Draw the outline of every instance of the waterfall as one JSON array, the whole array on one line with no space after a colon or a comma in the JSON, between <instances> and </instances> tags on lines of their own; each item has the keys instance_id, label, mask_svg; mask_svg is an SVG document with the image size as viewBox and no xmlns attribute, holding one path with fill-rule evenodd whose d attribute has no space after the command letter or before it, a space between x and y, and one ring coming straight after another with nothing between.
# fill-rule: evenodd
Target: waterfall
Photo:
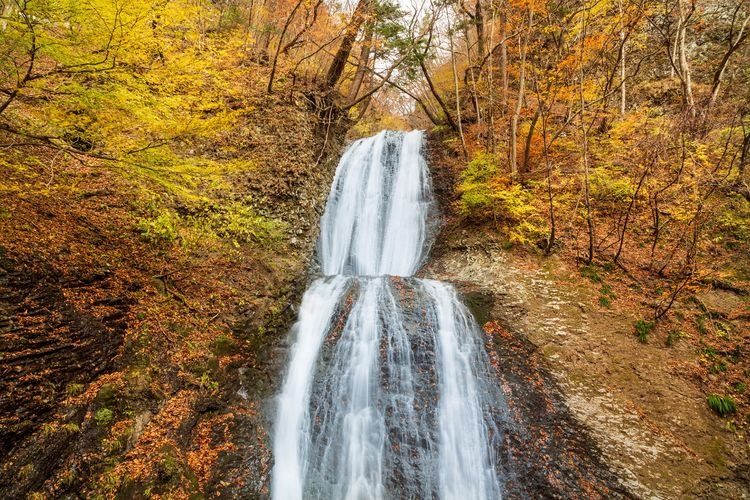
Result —
<instances>
[{"instance_id":1,"label":"waterfall","mask_svg":"<svg viewBox=\"0 0 750 500\"><path fill-rule=\"evenodd\" d=\"M501 397L492 382L482 333L450 284L412 277L425 258L433 203L421 132L398 133L386 131L351 144L340 161L322 219L318 255L324 276L314 281L304 295L298 320L291 333L296 338L278 404L273 441L274 464L271 491L274 500L310 498L340 499L421 498L468 499L496 499L501 497L502 479L499 462Z\"/></svg>"},{"instance_id":2,"label":"waterfall","mask_svg":"<svg viewBox=\"0 0 750 500\"><path fill-rule=\"evenodd\" d=\"M397 276L410 276L417 270L425 250L427 219L432 203L429 179L426 163L421 155L422 135L419 131L402 134L382 132L372 138L358 140L346 151L339 164L321 223L320 252L323 274L328 275L344 274L362 276L392 275Z\"/></svg>"}]
</instances>

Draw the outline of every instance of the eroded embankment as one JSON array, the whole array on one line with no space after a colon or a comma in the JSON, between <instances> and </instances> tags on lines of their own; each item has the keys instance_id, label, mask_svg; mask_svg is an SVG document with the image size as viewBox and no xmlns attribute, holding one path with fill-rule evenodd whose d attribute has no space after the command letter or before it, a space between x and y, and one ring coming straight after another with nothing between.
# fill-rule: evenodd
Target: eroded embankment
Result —
<instances>
[{"instance_id":1,"label":"eroded embankment","mask_svg":"<svg viewBox=\"0 0 750 500\"><path fill-rule=\"evenodd\" d=\"M633 334L634 313L627 306L604 308L597 303L598 291L559 258L516 254L503 250L498 238L482 229L460 224L451 212L455 174L433 159L432 168L446 223L437 241L430 260L423 272L425 276L453 282L462 290L485 331L501 384L509 397L516 422L527 432L511 438L518 450L519 466L528 474L536 495L569 497L612 496L598 486L613 488L617 494L642 498L747 498L749 494L746 442L722 426L722 421L710 412L697 382L688 374L695 355L686 348L669 349L659 345L638 343Z\"/></svg>"},{"instance_id":2,"label":"eroded embankment","mask_svg":"<svg viewBox=\"0 0 750 500\"><path fill-rule=\"evenodd\" d=\"M270 462L264 402L277 391L284 359L275 349L283 342L305 284L319 220L342 144L342 130L321 130L313 110L286 100L269 98L248 83L248 109L223 143L194 145L185 164L210 159L212 170L183 173L178 168L134 171L92 160L67 159L41 147L4 150L0 167L0 319L0 498L81 496L186 498L193 495L255 498L266 486Z\"/></svg>"}]
</instances>

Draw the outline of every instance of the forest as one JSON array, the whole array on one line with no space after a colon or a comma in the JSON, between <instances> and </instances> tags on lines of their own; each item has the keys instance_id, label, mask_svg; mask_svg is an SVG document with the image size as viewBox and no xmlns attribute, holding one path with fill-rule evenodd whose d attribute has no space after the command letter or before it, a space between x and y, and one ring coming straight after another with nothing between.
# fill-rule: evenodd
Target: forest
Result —
<instances>
[{"instance_id":1,"label":"forest","mask_svg":"<svg viewBox=\"0 0 750 500\"><path fill-rule=\"evenodd\" d=\"M267 498L272 459L268 402L279 389L286 361L285 344L307 282L329 188L345 145L385 129L425 131L425 152L443 222L422 276L443 279L452 259L468 255L482 264L475 285L484 292L508 278L530 294L525 315L542 325L549 323L534 304L539 295L525 277L540 274L567 294L560 313L593 327L580 340L552 341L514 331L496 288L493 313L471 310L487 336L505 340L530 359L518 378L545 385L570 408L574 386L616 397L623 418L590 431L608 469L628 479L614 497L741 497L750 491L750 125L750 0L739 0L219 0L0 0L0 496L7 498ZM682 451L640 459L626 437L613 453L600 435L618 433L641 420L648 436ZM465 281L470 265L457 265L451 281ZM563 497L588 490L582 485L560 490ZM591 415L569 410L578 423ZM544 495L555 481L527 495ZM475 290L463 291L471 308ZM506 265L518 274L496 274Z\"/></svg>"}]
</instances>

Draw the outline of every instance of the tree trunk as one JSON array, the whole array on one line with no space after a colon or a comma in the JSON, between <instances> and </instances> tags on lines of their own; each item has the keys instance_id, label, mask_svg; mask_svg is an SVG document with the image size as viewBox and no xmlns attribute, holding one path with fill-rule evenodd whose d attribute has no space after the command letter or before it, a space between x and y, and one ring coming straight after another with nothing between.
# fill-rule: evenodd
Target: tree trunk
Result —
<instances>
[{"instance_id":1,"label":"tree trunk","mask_svg":"<svg viewBox=\"0 0 750 500\"><path fill-rule=\"evenodd\" d=\"M681 17L678 17L677 29L675 33L675 37L674 42L672 46L671 51L668 55L670 56L670 78L673 78L675 75L675 68L677 64L677 59L678 55L677 52L677 48L679 44L679 39L682 22ZM669 36L666 37L669 39Z\"/></svg>"},{"instance_id":2,"label":"tree trunk","mask_svg":"<svg viewBox=\"0 0 750 500\"><path fill-rule=\"evenodd\" d=\"M344 70L359 31L372 9L371 0L359 0L349 24L346 29L341 43L328 70L325 80L324 89L329 90L334 89L338 83Z\"/></svg>"},{"instance_id":3,"label":"tree trunk","mask_svg":"<svg viewBox=\"0 0 750 500\"><path fill-rule=\"evenodd\" d=\"M689 7L685 4L687 0L678 0L679 4L679 10L680 22L677 37L678 64L680 76L683 98L683 109L693 117L695 114L695 107L692 86L691 72L687 58L686 41L687 21L694 11L694 6Z\"/></svg>"},{"instance_id":4,"label":"tree trunk","mask_svg":"<svg viewBox=\"0 0 750 500\"><path fill-rule=\"evenodd\" d=\"M503 117L505 115L507 104L507 98L509 86L508 75L508 62L507 39L507 16L504 12L501 16L501 38L502 40L500 50L500 57L501 89L501 110Z\"/></svg>"},{"instance_id":5,"label":"tree trunk","mask_svg":"<svg viewBox=\"0 0 750 500\"><path fill-rule=\"evenodd\" d=\"M465 85L470 86L471 98L472 103L476 117L476 123L481 126L482 118L478 91L476 83L477 78L477 74L475 73L476 67L472 62L472 56L469 41L469 34L465 29L464 36L466 41L468 66L464 74L464 81ZM477 55L477 60L481 61L483 59L483 55L481 53Z\"/></svg>"},{"instance_id":6,"label":"tree trunk","mask_svg":"<svg viewBox=\"0 0 750 500\"><path fill-rule=\"evenodd\" d=\"M523 165L522 164L524 173L530 172L530 167L529 163L530 159L531 144L532 142L533 136L537 122L540 116L540 110L538 107L535 113L530 124L528 133L526 138L524 150Z\"/></svg>"},{"instance_id":7,"label":"tree trunk","mask_svg":"<svg viewBox=\"0 0 750 500\"><path fill-rule=\"evenodd\" d=\"M253 51L255 55L255 59L260 62L268 62L268 50L270 43L270 37L271 23L268 18L267 12L270 10L269 5L269 0L263 0L260 10L260 14L257 16L256 23L256 33Z\"/></svg>"},{"instance_id":8,"label":"tree trunk","mask_svg":"<svg viewBox=\"0 0 750 500\"><path fill-rule=\"evenodd\" d=\"M7 27L7 19L11 19L15 14L14 10L16 6L14 2L10 1L8 2L0 2L0 30L5 31Z\"/></svg>"},{"instance_id":9,"label":"tree trunk","mask_svg":"<svg viewBox=\"0 0 750 500\"><path fill-rule=\"evenodd\" d=\"M496 153L494 123L494 83L493 79L494 73L494 50L492 49L488 55L487 86L488 103L486 117L486 130L487 150L494 154ZM489 39L490 47L494 48L495 24L495 17L496 19L494 4L492 0L490 0L490 8L492 15L490 23L490 30ZM481 71L479 76L481 79Z\"/></svg>"},{"instance_id":10,"label":"tree trunk","mask_svg":"<svg viewBox=\"0 0 750 500\"><path fill-rule=\"evenodd\" d=\"M356 116L353 121L356 125L364 116L367 111L372 100L372 93L359 103L359 108ZM369 85L372 78L371 74L367 74L363 79ZM354 97L350 102L354 102L356 99L356 93Z\"/></svg>"},{"instance_id":11,"label":"tree trunk","mask_svg":"<svg viewBox=\"0 0 750 500\"><path fill-rule=\"evenodd\" d=\"M432 94L438 103L445 116L446 120L453 131L454 130L457 134L459 131L458 126L452 117L448 108L444 101L439 94L431 78L424 62L422 58L420 58L420 67Z\"/></svg>"},{"instance_id":12,"label":"tree trunk","mask_svg":"<svg viewBox=\"0 0 750 500\"><path fill-rule=\"evenodd\" d=\"M585 43L587 35L587 27L586 18L588 14L589 5L585 4L581 17L581 40L580 45L578 89L581 109L580 118L580 128L582 136L582 160L584 175L584 199L586 211L586 216L588 239L588 253L586 257L586 263L589 264L593 261L594 255L594 238L595 234L591 210L589 169L588 148L588 137L585 119L585 110L586 106L583 83L584 78L583 63L583 58Z\"/></svg>"},{"instance_id":13,"label":"tree trunk","mask_svg":"<svg viewBox=\"0 0 750 500\"><path fill-rule=\"evenodd\" d=\"M626 211L622 231L619 240L618 248L613 260L615 263L619 263L620 256L622 252L631 213L635 204L639 192L652 166L648 166L644 171L640 178L636 189L633 195Z\"/></svg>"},{"instance_id":14,"label":"tree trunk","mask_svg":"<svg viewBox=\"0 0 750 500\"><path fill-rule=\"evenodd\" d=\"M466 162L468 161L468 157L461 119L460 99L458 77L455 59L455 54L452 33L449 33L451 60L454 83L458 130L462 146L463 155Z\"/></svg>"},{"instance_id":15,"label":"tree trunk","mask_svg":"<svg viewBox=\"0 0 750 500\"><path fill-rule=\"evenodd\" d=\"M368 26L366 30L360 53L358 66L349 92L348 99L349 102L354 102L356 99L364 79L368 67L372 44L373 30L371 26Z\"/></svg>"},{"instance_id":16,"label":"tree trunk","mask_svg":"<svg viewBox=\"0 0 750 500\"><path fill-rule=\"evenodd\" d=\"M545 248L545 254L549 255L554 247L556 236L556 220L554 208L554 199L552 191L552 163L549 154L549 144L547 136L547 125L548 113L545 109L545 105L541 97L537 80L534 76L533 83L533 87L537 95L538 103L538 112L541 118L543 154L546 168L546 181L548 209L550 225L550 229Z\"/></svg>"},{"instance_id":17,"label":"tree trunk","mask_svg":"<svg viewBox=\"0 0 750 500\"><path fill-rule=\"evenodd\" d=\"M485 31L483 11L481 4L481 0L476 0L475 6L474 21L476 32L478 57L480 61L484 57L486 52L485 41Z\"/></svg>"}]
</instances>

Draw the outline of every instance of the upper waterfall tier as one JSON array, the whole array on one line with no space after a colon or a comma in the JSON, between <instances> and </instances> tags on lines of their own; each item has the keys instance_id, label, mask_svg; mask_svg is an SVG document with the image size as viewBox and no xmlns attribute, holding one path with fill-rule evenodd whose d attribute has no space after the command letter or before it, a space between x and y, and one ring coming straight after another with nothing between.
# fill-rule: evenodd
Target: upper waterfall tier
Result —
<instances>
[{"instance_id":1,"label":"upper waterfall tier","mask_svg":"<svg viewBox=\"0 0 750 500\"><path fill-rule=\"evenodd\" d=\"M422 155L423 135L418 131L405 133L384 131L373 137L358 140L349 147L339 163L322 220L319 252L323 273L327 275L345 274L367 276L387 275L412 276L422 261L426 247L428 212L433 204L426 162Z\"/></svg>"}]
</instances>

